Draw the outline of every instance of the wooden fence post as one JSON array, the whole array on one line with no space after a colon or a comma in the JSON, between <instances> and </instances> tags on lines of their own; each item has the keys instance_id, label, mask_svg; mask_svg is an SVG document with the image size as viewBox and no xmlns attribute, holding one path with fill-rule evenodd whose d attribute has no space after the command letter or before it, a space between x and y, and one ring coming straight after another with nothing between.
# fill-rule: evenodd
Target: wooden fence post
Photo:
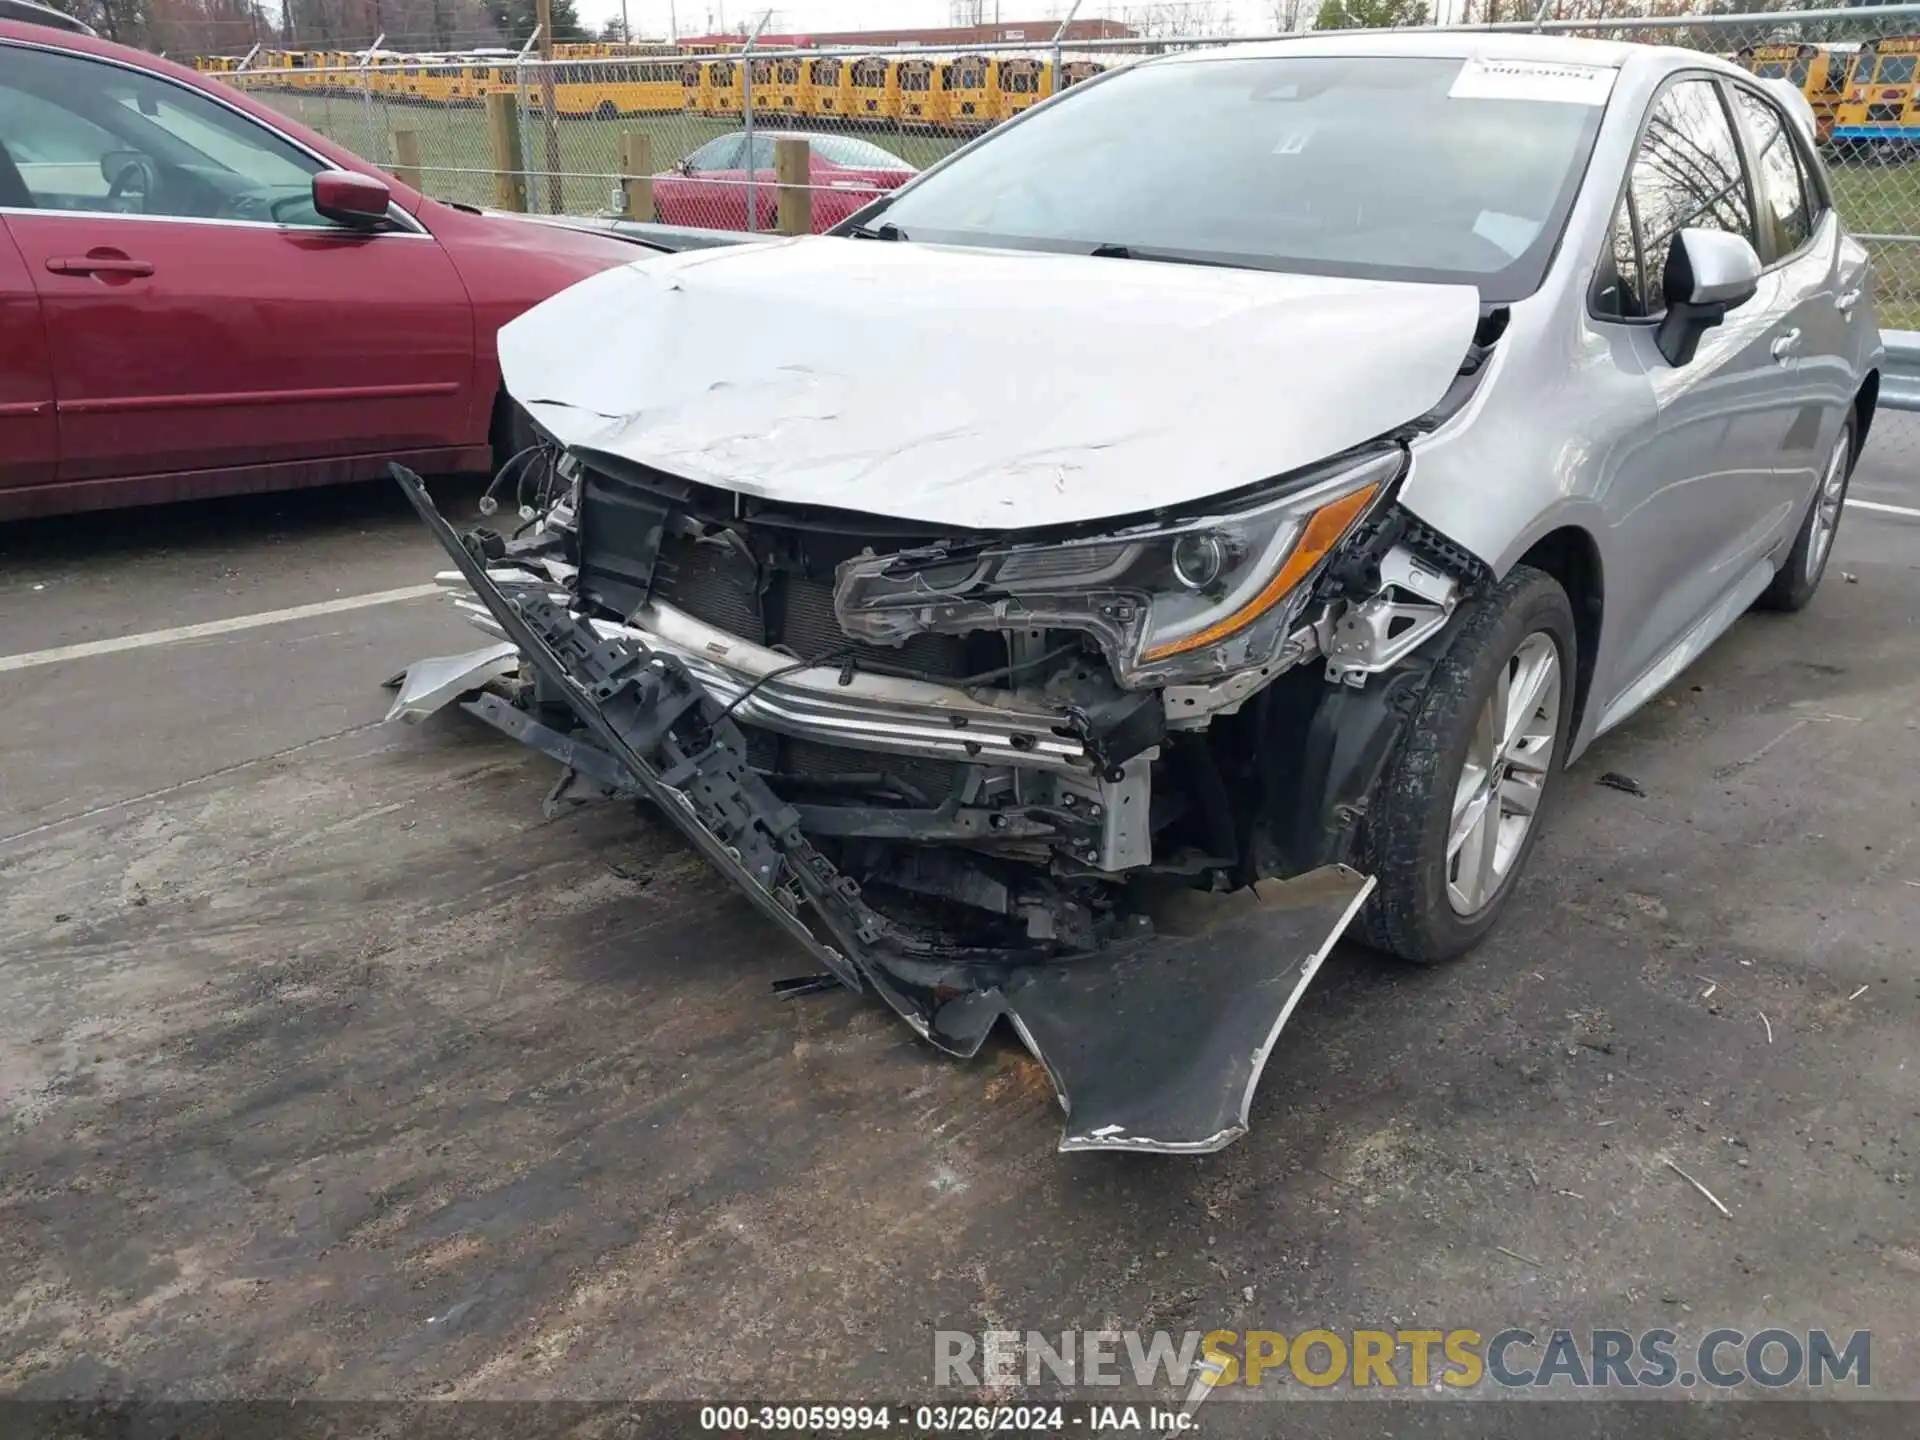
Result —
<instances>
[{"instance_id":1,"label":"wooden fence post","mask_svg":"<svg viewBox=\"0 0 1920 1440\"><path fill-rule=\"evenodd\" d=\"M655 217L651 178L653 171L650 136L643 132L627 132L621 138L622 174L622 212L626 219L651 223Z\"/></svg>"},{"instance_id":2,"label":"wooden fence post","mask_svg":"<svg viewBox=\"0 0 1920 1440\"><path fill-rule=\"evenodd\" d=\"M391 133L394 159L393 173L397 179L416 190L423 190L419 135L413 129L396 129Z\"/></svg>"},{"instance_id":3,"label":"wooden fence post","mask_svg":"<svg viewBox=\"0 0 1920 1440\"><path fill-rule=\"evenodd\" d=\"M805 138L780 138L775 141L775 171L778 191L777 230L784 235L802 235L811 233L810 146Z\"/></svg>"},{"instance_id":4,"label":"wooden fence post","mask_svg":"<svg viewBox=\"0 0 1920 1440\"><path fill-rule=\"evenodd\" d=\"M525 212L527 208L527 189L520 144L517 88L491 91L486 98L488 130L494 170L494 204L502 210Z\"/></svg>"}]
</instances>

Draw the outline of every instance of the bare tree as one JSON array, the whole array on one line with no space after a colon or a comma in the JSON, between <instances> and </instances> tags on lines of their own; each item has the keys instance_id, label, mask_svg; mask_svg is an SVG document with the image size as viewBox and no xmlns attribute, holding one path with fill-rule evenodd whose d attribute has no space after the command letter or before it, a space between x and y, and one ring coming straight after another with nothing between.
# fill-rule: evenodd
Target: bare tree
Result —
<instances>
[{"instance_id":1,"label":"bare tree","mask_svg":"<svg viewBox=\"0 0 1920 1440\"><path fill-rule=\"evenodd\" d=\"M1304 28L1303 17L1303 0L1271 0L1270 10L1274 31L1281 33L1290 34L1298 32Z\"/></svg>"},{"instance_id":2,"label":"bare tree","mask_svg":"<svg viewBox=\"0 0 1920 1440\"><path fill-rule=\"evenodd\" d=\"M1152 0L1152 3L1125 4L1115 7L1112 17L1144 38L1227 36L1233 33L1233 15L1229 0Z\"/></svg>"}]
</instances>

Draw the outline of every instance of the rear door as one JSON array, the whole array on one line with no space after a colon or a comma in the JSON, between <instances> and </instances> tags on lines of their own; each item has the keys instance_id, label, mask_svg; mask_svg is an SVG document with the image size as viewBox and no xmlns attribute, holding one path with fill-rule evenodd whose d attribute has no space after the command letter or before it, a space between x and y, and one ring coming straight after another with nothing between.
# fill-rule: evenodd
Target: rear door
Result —
<instances>
[{"instance_id":1,"label":"rear door","mask_svg":"<svg viewBox=\"0 0 1920 1440\"><path fill-rule=\"evenodd\" d=\"M114 61L13 42L0 45L0 130L23 183L3 217L36 287L52 351L62 482L316 460L463 444L473 384L473 320L464 286L437 241L396 209L389 231L369 235L333 225L311 207L310 178L324 162L209 93Z\"/></svg>"},{"instance_id":2,"label":"rear door","mask_svg":"<svg viewBox=\"0 0 1920 1440\"><path fill-rule=\"evenodd\" d=\"M1763 273L1756 295L1702 335L1692 361L1671 365L1655 345L1656 322L1666 311L1664 283L1672 239L1684 228L1719 229L1740 235L1759 248L1753 194L1743 152L1717 79L1687 74L1664 86L1647 116L1593 302L1597 319L1617 321L1619 342L1648 377L1658 409L1658 425L1629 460L1607 498L1622 574L1608 581L1609 622L1621 625L1620 689L1629 688L1758 563L1774 532L1780 489L1777 470L1793 417L1774 350L1793 326L1780 269Z\"/></svg>"},{"instance_id":3,"label":"rear door","mask_svg":"<svg viewBox=\"0 0 1920 1440\"><path fill-rule=\"evenodd\" d=\"M51 355L32 277L0 216L0 491L52 480L56 461L56 433ZM12 179L6 159L0 157L0 202L5 200Z\"/></svg>"},{"instance_id":4,"label":"rear door","mask_svg":"<svg viewBox=\"0 0 1920 1440\"><path fill-rule=\"evenodd\" d=\"M1838 218L1827 203L1819 175L1791 121L1772 99L1742 85L1734 86L1734 108L1745 134L1755 181L1762 260L1779 273L1785 332L1777 342L1784 403L1793 409L1777 460L1782 537L1794 531L1835 443L1851 403L1854 382L1852 320L1864 281L1863 267L1842 258L1843 241Z\"/></svg>"}]
</instances>

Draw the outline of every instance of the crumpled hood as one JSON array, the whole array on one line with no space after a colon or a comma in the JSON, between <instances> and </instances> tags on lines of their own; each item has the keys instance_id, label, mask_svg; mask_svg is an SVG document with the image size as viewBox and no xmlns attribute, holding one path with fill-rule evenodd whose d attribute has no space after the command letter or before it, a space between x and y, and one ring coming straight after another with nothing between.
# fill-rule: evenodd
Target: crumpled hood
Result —
<instances>
[{"instance_id":1,"label":"crumpled hood","mask_svg":"<svg viewBox=\"0 0 1920 1440\"><path fill-rule=\"evenodd\" d=\"M1310 464L1374 437L1433 408L1456 375L1478 321L1478 294L1470 287L1351 280L1116 259L811 237L657 257L595 275L540 304L499 331L506 390L565 445L601 451L738 493L950 527L1001 530L1097 520L1196 501Z\"/></svg>"}]
</instances>

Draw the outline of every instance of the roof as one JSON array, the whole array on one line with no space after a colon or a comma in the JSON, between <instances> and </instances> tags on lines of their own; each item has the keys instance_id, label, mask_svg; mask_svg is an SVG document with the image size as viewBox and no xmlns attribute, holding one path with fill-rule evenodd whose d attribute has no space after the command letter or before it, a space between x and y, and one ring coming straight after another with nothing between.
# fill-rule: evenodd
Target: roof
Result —
<instances>
[{"instance_id":1,"label":"roof","mask_svg":"<svg viewBox=\"0 0 1920 1440\"><path fill-rule=\"evenodd\" d=\"M91 36L97 33L81 21L57 9L28 0L0 0L0 20L42 25L73 33Z\"/></svg>"},{"instance_id":2,"label":"roof","mask_svg":"<svg viewBox=\"0 0 1920 1440\"><path fill-rule=\"evenodd\" d=\"M1291 39L1192 51L1152 63L1284 57L1373 55L1438 58L1521 60L1618 68L1632 58L1669 49L1634 43L1583 39L1549 34L1503 33L1463 30L1317 32ZM1671 50L1695 62L1713 58L1698 51Z\"/></svg>"}]
</instances>

